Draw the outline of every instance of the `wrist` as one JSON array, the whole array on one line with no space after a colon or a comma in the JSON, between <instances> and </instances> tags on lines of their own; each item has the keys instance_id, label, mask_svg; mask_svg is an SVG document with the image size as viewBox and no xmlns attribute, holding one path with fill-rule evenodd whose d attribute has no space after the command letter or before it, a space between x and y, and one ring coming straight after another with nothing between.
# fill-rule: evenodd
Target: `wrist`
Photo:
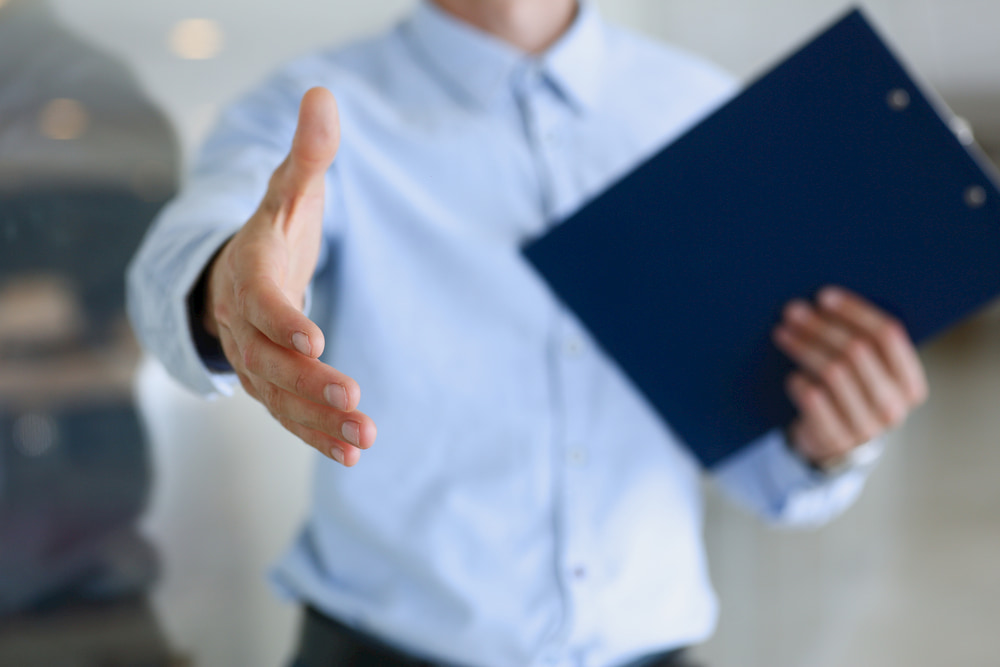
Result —
<instances>
[{"instance_id":1,"label":"wrist","mask_svg":"<svg viewBox=\"0 0 1000 667\"><path fill-rule=\"evenodd\" d=\"M212 305L212 294L211 279L225 243L214 255L203 270L187 297L188 323L191 338L200 359L211 370L217 372L228 372L232 370L230 365L224 354L219 337L219 329Z\"/></svg>"},{"instance_id":2,"label":"wrist","mask_svg":"<svg viewBox=\"0 0 1000 667\"><path fill-rule=\"evenodd\" d=\"M190 317L192 326L198 326L208 335L215 339L219 339L219 329L218 322L215 316L214 299L214 282L224 251L229 245L230 238L216 252L206 265L189 296Z\"/></svg>"},{"instance_id":3,"label":"wrist","mask_svg":"<svg viewBox=\"0 0 1000 667\"><path fill-rule=\"evenodd\" d=\"M874 465L881 456L884 449L884 442L882 438L878 437L855 447L846 453L834 456L820 457L812 456L801 448L793 437L791 427L786 427L784 432L786 444L793 455L814 471L827 477L836 476L852 470L868 468Z\"/></svg>"}]
</instances>

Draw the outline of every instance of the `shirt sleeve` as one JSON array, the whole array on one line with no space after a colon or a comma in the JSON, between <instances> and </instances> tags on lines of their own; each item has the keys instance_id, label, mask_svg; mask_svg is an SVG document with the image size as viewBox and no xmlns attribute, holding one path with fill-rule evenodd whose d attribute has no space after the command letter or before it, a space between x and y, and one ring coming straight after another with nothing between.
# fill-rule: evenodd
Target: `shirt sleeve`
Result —
<instances>
[{"instance_id":1,"label":"shirt sleeve","mask_svg":"<svg viewBox=\"0 0 1000 667\"><path fill-rule=\"evenodd\" d=\"M850 457L852 462L830 472L821 471L811 466L792 451L782 429L773 429L723 463L713 471L712 476L725 495L777 526L800 527L814 527L824 524L846 510L858 497L870 472L880 456L883 443L880 439L868 443L857 450L865 456Z\"/></svg>"},{"instance_id":2,"label":"shirt sleeve","mask_svg":"<svg viewBox=\"0 0 1000 667\"><path fill-rule=\"evenodd\" d=\"M176 380L200 395L230 394L236 382L235 374L218 371L218 364L208 365L200 356L189 318L188 297L203 271L219 249L255 211L266 190L270 176L287 154L295 129L299 101L307 87L288 77L278 76L229 108L223 115L198 156L193 169L177 198L165 207L148 232L127 271L127 307L131 322L144 349L158 359Z\"/></svg>"}]
</instances>

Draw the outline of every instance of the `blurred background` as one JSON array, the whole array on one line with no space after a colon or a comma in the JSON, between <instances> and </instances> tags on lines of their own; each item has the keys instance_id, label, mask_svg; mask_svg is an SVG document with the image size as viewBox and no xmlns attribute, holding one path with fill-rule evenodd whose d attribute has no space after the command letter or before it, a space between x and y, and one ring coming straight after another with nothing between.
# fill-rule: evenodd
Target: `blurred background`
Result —
<instances>
[{"instance_id":1,"label":"blurred background","mask_svg":"<svg viewBox=\"0 0 1000 667\"><path fill-rule=\"evenodd\" d=\"M299 54L376 32L404 15L412 1L284 0L280 3L207 0L139 3L117 0L0 0L0 569L0 665L280 665L290 656L298 610L275 599L264 577L303 517L312 451L287 435L244 395L207 404L179 389L156 363L142 359L123 323L120 274L133 248L224 105L281 63ZM1000 312L995 306L921 350L931 379L932 399L897 433L861 501L842 519L818 532L788 533L770 531L717 498L710 486L707 540L723 611L719 632L699 653L714 667L873 665L996 665L1000 647ZM1000 153L1000 3L995 0L871 0L861 3L902 57L965 119L995 161ZM746 80L848 8L840 0L598 0L605 16L707 57ZM27 618L16 612L27 605L47 613Z\"/></svg>"}]
</instances>

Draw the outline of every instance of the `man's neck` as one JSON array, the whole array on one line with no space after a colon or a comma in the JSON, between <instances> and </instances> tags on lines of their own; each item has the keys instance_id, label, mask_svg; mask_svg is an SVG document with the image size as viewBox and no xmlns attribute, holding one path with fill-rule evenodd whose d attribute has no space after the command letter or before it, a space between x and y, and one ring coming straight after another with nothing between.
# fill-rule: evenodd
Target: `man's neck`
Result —
<instances>
[{"instance_id":1,"label":"man's neck","mask_svg":"<svg viewBox=\"0 0 1000 667\"><path fill-rule=\"evenodd\" d=\"M572 23L577 11L577 0L433 0L439 7L453 16L502 40L527 53L541 53L557 41Z\"/></svg>"}]
</instances>

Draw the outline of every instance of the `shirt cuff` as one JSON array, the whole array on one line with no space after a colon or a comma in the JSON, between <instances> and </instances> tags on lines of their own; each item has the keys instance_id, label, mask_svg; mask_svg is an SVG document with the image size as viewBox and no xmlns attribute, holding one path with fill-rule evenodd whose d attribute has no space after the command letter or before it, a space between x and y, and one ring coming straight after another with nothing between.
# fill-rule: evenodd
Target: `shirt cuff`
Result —
<instances>
[{"instance_id":1,"label":"shirt cuff","mask_svg":"<svg viewBox=\"0 0 1000 667\"><path fill-rule=\"evenodd\" d=\"M199 383L203 389L226 395L232 395L237 380L236 376L221 350L221 345L205 331L201 324L200 311L196 320L193 316L191 298L207 267L225 244L233 236L234 230L221 230L206 238L192 250L190 260L176 287L178 293L173 300L184 311L182 315L187 334L182 341L183 356L190 360L197 360L200 370L201 381Z\"/></svg>"},{"instance_id":2,"label":"shirt cuff","mask_svg":"<svg viewBox=\"0 0 1000 667\"><path fill-rule=\"evenodd\" d=\"M797 453L786 437L783 429L774 429L764 438L762 454L766 457L770 477L777 488L793 488L827 483L856 472L868 472L881 457L884 447L884 439L877 438L854 449L840 462L829 467L821 468L809 462Z\"/></svg>"},{"instance_id":3,"label":"shirt cuff","mask_svg":"<svg viewBox=\"0 0 1000 667\"><path fill-rule=\"evenodd\" d=\"M215 374L228 374L227 383L234 375L234 369L226 357L220 341L206 330L203 323L205 308L205 296L207 285L208 270L223 247L233 235L229 234L216 249L211 257L203 265L198 278L186 296L188 330L198 358L209 372ZM302 313L309 317L312 305L312 282L305 291ZM324 243L321 259L325 259L326 252Z\"/></svg>"}]
</instances>

